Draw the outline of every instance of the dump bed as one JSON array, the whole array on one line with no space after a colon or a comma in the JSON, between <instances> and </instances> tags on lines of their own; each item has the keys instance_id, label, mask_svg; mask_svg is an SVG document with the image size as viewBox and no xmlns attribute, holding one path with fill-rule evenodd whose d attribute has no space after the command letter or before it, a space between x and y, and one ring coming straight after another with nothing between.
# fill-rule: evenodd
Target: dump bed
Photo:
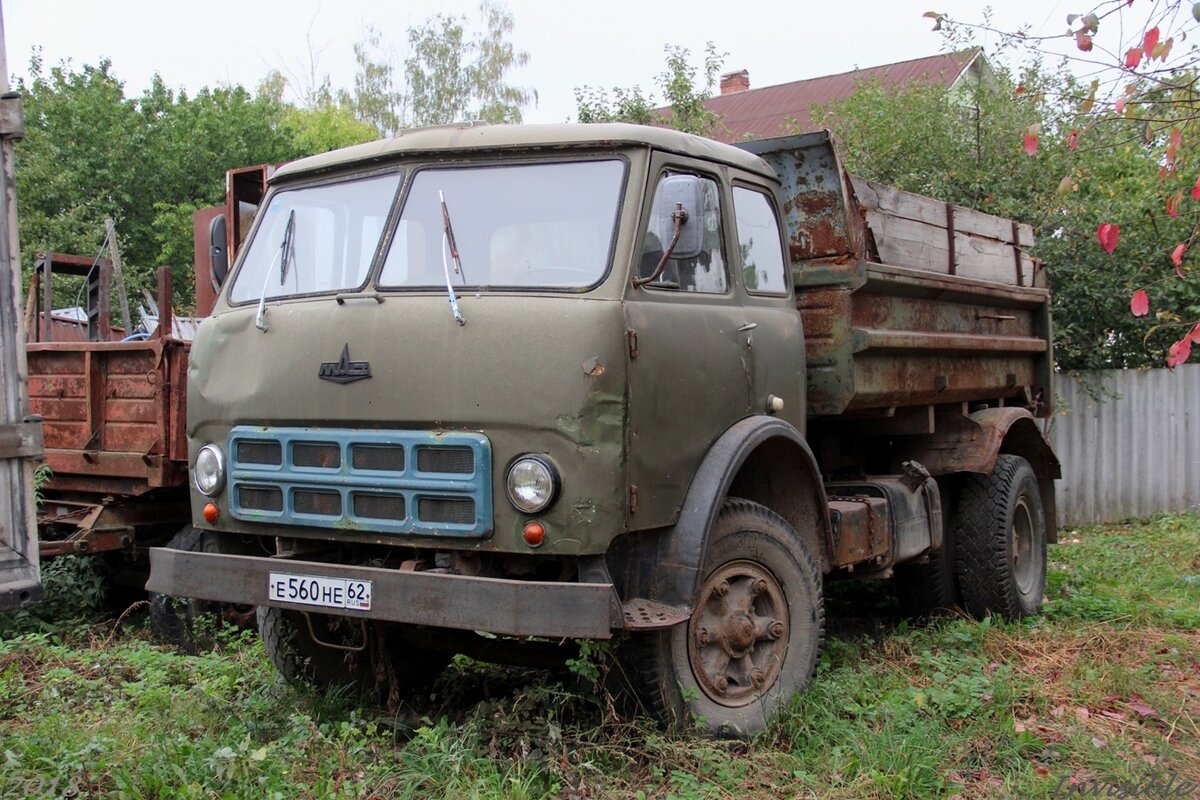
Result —
<instances>
[{"instance_id":1,"label":"dump bed","mask_svg":"<svg viewBox=\"0 0 1200 800\"><path fill-rule=\"evenodd\" d=\"M96 342L31 343L27 345L31 410L42 417L46 459L53 473L52 488L136 497L155 488L187 486L187 449L185 427L186 372L189 344L170 337L154 337L141 342Z\"/></svg>"},{"instance_id":2,"label":"dump bed","mask_svg":"<svg viewBox=\"0 0 1200 800\"><path fill-rule=\"evenodd\" d=\"M1039 417L1050 414L1052 361L1049 297L1044 267L1027 253L1034 239L1028 226L867 181L844 172L827 130L798 136L741 144L773 165L782 181L791 265L804 326L808 373L808 414L817 417L976 401L1029 406Z\"/></svg>"}]
</instances>

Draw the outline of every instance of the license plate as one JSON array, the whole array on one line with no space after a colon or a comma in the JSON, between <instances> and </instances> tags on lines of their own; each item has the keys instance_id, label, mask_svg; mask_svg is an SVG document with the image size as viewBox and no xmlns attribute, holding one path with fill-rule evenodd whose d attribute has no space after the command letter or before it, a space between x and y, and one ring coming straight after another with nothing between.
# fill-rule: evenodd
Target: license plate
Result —
<instances>
[{"instance_id":1,"label":"license plate","mask_svg":"<svg viewBox=\"0 0 1200 800\"><path fill-rule=\"evenodd\" d=\"M276 573L269 573L268 600L335 608L342 608L368 611L371 607L372 581Z\"/></svg>"}]
</instances>

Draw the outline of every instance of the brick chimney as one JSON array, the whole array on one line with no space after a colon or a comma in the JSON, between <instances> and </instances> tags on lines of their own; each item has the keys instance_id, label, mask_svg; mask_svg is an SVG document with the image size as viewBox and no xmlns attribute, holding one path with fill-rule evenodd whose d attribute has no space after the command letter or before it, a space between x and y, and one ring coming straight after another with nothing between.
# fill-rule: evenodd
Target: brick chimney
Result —
<instances>
[{"instance_id":1,"label":"brick chimney","mask_svg":"<svg viewBox=\"0 0 1200 800\"><path fill-rule=\"evenodd\" d=\"M720 82L720 94L725 95L747 90L750 88L749 75L748 70L743 70L722 74Z\"/></svg>"}]
</instances>

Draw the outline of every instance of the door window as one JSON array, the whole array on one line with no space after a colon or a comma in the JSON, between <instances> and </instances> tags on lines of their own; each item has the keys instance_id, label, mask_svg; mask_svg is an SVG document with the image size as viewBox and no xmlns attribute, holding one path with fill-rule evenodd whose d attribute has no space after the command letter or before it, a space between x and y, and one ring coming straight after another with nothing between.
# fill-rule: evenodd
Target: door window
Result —
<instances>
[{"instance_id":1,"label":"door window","mask_svg":"<svg viewBox=\"0 0 1200 800\"><path fill-rule=\"evenodd\" d=\"M645 285L652 288L692 292L722 294L727 292L729 284L722 242L721 210L718 184L710 178L701 178L703 197L704 244L699 256L687 259L669 259L662 272L656 280ZM642 250L638 273L642 278L651 275L662 257L666 245L654 231L648 228L644 233ZM656 191L655 206L658 200L657 191L661 191L661 183Z\"/></svg>"},{"instance_id":2,"label":"door window","mask_svg":"<svg viewBox=\"0 0 1200 800\"><path fill-rule=\"evenodd\" d=\"M770 201L766 195L760 192L736 186L733 191L733 198L742 267L746 288L750 293L778 294L787 293L786 272L777 219Z\"/></svg>"}]
</instances>

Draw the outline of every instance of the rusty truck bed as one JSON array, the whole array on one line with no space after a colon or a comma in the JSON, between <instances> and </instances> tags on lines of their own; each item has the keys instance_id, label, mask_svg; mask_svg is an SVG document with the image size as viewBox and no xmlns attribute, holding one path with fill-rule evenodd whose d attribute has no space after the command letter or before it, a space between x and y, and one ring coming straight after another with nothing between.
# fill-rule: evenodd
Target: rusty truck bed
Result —
<instances>
[{"instance_id":1,"label":"rusty truck bed","mask_svg":"<svg viewBox=\"0 0 1200 800\"><path fill-rule=\"evenodd\" d=\"M798 306L804 320L810 417L827 417L865 412L893 413L895 408L981 401L1027 406L1039 417L1052 412L1052 359L1049 298L1044 267L1027 253L1034 240L1029 226L863 180L843 170L828 131L741 145L772 163L782 180L789 248Z\"/></svg>"}]
</instances>

